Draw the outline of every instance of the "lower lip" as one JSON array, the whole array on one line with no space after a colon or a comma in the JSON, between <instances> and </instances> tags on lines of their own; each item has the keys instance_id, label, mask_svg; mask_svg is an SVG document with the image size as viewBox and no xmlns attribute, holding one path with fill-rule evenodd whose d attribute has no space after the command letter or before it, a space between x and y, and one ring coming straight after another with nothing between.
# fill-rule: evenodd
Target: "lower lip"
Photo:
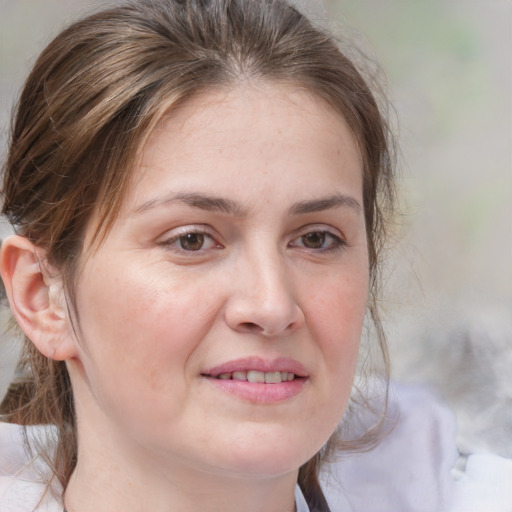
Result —
<instances>
[{"instance_id":1,"label":"lower lip","mask_svg":"<svg viewBox=\"0 0 512 512\"><path fill-rule=\"evenodd\" d=\"M247 381L229 380L225 380L214 378L207 378L216 388L230 394L234 395L243 400L260 404L269 404L282 402L291 398L300 393L307 380L306 378L302 378L275 384L253 383Z\"/></svg>"}]
</instances>

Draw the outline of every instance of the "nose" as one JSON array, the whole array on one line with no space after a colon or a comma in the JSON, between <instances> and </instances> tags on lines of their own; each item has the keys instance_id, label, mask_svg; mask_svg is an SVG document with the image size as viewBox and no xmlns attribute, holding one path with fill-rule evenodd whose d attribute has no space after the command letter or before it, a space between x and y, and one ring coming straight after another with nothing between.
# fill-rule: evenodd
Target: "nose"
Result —
<instances>
[{"instance_id":1,"label":"nose","mask_svg":"<svg viewBox=\"0 0 512 512\"><path fill-rule=\"evenodd\" d=\"M268 337L288 335L304 326L305 319L303 311L298 302L292 279L284 265L275 258L267 257L247 261L238 270L238 275L232 275L233 292L227 302L225 312L225 320L229 327L237 332L258 334Z\"/></svg>"}]
</instances>

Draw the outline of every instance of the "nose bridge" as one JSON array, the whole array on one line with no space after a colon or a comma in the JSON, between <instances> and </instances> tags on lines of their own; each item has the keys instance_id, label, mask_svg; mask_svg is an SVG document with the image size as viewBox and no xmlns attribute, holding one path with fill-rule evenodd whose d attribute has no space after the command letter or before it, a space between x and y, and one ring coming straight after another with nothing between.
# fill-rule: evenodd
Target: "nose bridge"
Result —
<instances>
[{"instance_id":1,"label":"nose bridge","mask_svg":"<svg viewBox=\"0 0 512 512\"><path fill-rule=\"evenodd\" d=\"M287 269L282 257L277 250L273 251L263 251L259 254L254 255L248 262L250 268L246 270L250 276L250 281L245 292L253 296L254 301L266 304L271 304L276 301L289 300L292 298L293 292Z\"/></svg>"},{"instance_id":2,"label":"nose bridge","mask_svg":"<svg viewBox=\"0 0 512 512\"><path fill-rule=\"evenodd\" d=\"M280 252L278 247L271 248L267 245L264 249L260 246L258 251L252 251L250 256L241 257L241 263L238 267L238 275L232 277L236 282L236 287L230 302L227 317L231 327L239 331L246 331L256 332L270 336L286 333L297 329L303 323L303 314L297 299L290 270L286 263L286 256Z\"/></svg>"}]
</instances>

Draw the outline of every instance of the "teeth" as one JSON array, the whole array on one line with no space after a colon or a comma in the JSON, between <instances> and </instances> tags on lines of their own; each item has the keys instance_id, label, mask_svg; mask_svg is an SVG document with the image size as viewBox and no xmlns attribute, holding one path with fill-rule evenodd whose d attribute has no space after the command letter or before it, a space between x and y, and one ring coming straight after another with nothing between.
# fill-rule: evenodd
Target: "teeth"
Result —
<instances>
[{"instance_id":1,"label":"teeth","mask_svg":"<svg viewBox=\"0 0 512 512\"><path fill-rule=\"evenodd\" d=\"M275 384L283 382L292 381L295 379L295 374L287 372L273 372L247 371L236 371L232 373L222 373L217 376L218 379L223 380L228 380L247 381L253 383L262 383Z\"/></svg>"},{"instance_id":2,"label":"teeth","mask_svg":"<svg viewBox=\"0 0 512 512\"><path fill-rule=\"evenodd\" d=\"M265 383L278 383L282 382L282 377L281 372L268 372L264 374L264 379Z\"/></svg>"},{"instance_id":3,"label":"teeth","mask_svg":"<svg viewBox=\"0 0 512 512\"><path fill-rule=\"evenodd\" d=\"M265 381L265 375L267 375L263 372L255 371L248 371L247 374L247 381L253 383L264 383Z\"/></svg>"}]
</instances>

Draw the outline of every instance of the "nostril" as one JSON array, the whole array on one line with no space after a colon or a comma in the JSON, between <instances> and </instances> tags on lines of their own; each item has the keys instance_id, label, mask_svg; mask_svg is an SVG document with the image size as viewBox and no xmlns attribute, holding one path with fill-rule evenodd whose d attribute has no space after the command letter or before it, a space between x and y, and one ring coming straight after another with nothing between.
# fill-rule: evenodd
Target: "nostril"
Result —
<instances>
[{"instance_id":1,"label":"nostril","mask_svg":"<svg viewBox=\"0 0 512 512\"><path fill-rule=\"evenodd\" d=\"M263 331L263 328L257 324L252 322L244 322L238 325L241 331L248 332L259 333Z\"/></svg>"}]
</instances>

